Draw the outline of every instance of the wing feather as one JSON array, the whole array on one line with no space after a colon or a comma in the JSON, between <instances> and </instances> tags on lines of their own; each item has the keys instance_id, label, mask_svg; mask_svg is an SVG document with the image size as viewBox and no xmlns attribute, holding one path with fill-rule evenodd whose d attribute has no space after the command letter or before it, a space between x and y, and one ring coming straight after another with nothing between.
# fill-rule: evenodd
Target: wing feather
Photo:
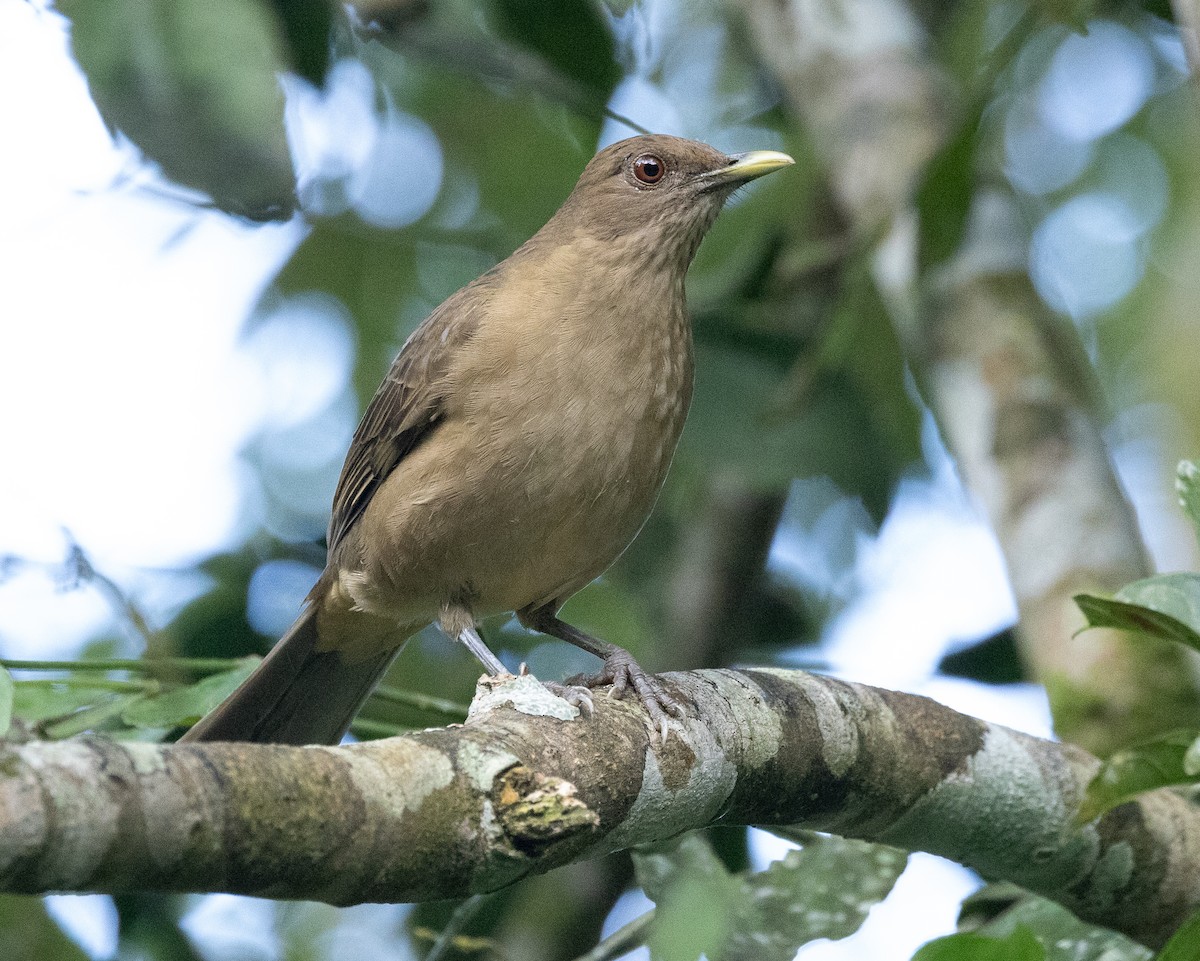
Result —
<instances>
[{"instance_id":1,"label":"wing feather","mask_svg":"<svg viewBox=\"0 0 1200 961\"><path fill-rule=\"evenodd\" d=\"M474 298L467 296L479 282L460 291L431 314L407 340L366 409L356 430L336 488L328 536L329 550L334 550L366 508L376 490L405 457L433 434L445 415L446 378L453 354L473 337L477 324L480 291L476 288Z\"/></svg>"}]
</instances>

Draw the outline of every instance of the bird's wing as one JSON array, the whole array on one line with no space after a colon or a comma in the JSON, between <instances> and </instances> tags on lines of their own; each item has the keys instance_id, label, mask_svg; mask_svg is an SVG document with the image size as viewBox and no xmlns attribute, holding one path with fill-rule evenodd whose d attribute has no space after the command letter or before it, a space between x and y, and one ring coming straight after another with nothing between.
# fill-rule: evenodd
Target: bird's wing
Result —
<instances>
[{"instance_id":1,"label":"bird's wing","mask_svg":"<svg viewBox=\"0 0 1200 961\"><path fill-rule=\"evenodd\" d=\"M397 465L435 430L444 415L444 377L452 356L473 334L476 325L470 312L455 312L455 297L436 310L411 336L394 361L383 383L372 398L355 433L335 491L328 540L329 551L333 551L363 512L375 492Z\"/></svg>"}]
</instances>

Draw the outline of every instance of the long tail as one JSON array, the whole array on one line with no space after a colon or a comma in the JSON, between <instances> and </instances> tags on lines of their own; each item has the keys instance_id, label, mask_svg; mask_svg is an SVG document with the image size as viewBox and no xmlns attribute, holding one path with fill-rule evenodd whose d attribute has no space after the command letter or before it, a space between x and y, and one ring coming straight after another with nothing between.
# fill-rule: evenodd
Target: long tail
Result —
<instances>
[{"instance_id":1,"label":"long tail","mask_svg":"<svg viewBox=\"0 0 1200 961\"><path fill-rule=\"evenodd\" d=\"M362 705L399 651L399 646L354 661L336 650L318 650L317 603L311 603L245 683L183 736L182 741L232 741L299 745L338 743Z\"/></svg>"}]
</instances>

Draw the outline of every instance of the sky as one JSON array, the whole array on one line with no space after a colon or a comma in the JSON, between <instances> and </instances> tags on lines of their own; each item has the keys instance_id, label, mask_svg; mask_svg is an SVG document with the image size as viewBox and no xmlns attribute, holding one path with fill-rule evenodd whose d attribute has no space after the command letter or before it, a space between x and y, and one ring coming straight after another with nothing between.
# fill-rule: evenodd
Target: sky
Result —
<instances>
[{"instance_id":1,"label":"sky","mask_svg":"<svg viewBox=\"0 0 1200 961\"><path fill-rule=\"evenodd\" d=\"M0 227L0 411L0 553L33 562L0 581L0 656L67 657L112 621L112 609L95 590L62 591L42 567L61 560L67 531L95 561L165 617L205 586L187 575L154 588L144 572L180 569L239 540L263 517L247 490L240 453L254 439L275 438L278 458L340 463L336 441L354 425L346 402L354 343L321 305L292 304L246 336L244 322L268 281L305 235L302 221L252 226L182 201L125 142L107 132L69 55L62 20L39 3L0 0L0 208L6 212ZM779 574L846 600L827 632L825 655L835 672L858 680L927 694L957 709L1041 735L1050 733L1044 695L1030 684L997 689L932 676L946 649L1005 627L1016 615L1000 552L930 426L925 433L930 474L904 483L881 530L873 530L857 501L818 481L795 484L791 498L809 525L773 546L772 564ZM1182 60L1169 34L1102 22L1085 36L1062 39L1042 76L1006 107L1004 146L1009 177L1031 199L1046 198L1092 171L1092 186L1064 200L1045 200L1034 233L1031 273L1045 301L1083 322L1127 293L1144 271L1144 239L1169 202L1166 176L1152 148L1122 128ZM442 178L426 177L435 194L395 201L370 172L400 155L423 157L426 171L441 161L436 137L417 119L394 114L382 122L369 109L372 90L361 69L347 64L324 96L287 79L289 131L299 173L352 168L351 204L381 223L408 223L430 208ZM804 961L908 958L920 942L953 930L958 902L979 883L969 872L942 860L918 854L894 892L853 940L804 948ZM273 906L249 898L197 897L185 927L206 959L278 956ZM658 129L695 128L686 96L693 74L651 83L635 59L611 106ZM50 908L97 959L113 953L115 915L107 897L55 897ZM346 913L344 956L389 937L403 908ZM781 854L785 842L755 831L752 849L760 865ZM608 919L612 930L648 906L641 894L629 894ZM1135 448L1117 462L1133 474L1159 467ZM771 146L727 125L713 137ZM848 582L830 552L857 560ZM654 44L639 43L643 58L656 56ZM326 422L337 429L294 432ZM1151 515L1170 507L1141 504ZM1169 533L1158 548L1171 554Z\"/></svg>"}]
</instances>

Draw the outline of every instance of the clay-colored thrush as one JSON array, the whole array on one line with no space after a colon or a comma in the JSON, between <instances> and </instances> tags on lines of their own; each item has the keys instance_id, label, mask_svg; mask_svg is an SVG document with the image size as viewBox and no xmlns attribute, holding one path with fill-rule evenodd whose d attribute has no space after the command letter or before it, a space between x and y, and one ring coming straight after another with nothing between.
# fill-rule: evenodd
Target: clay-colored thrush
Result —
<instances>
[{"instance_id":1,"label":"clay-colored thrush","mask_svg":"<svg viewBox=\"0 0 1200 961\"><path fill-rule=\"evenodd\" d=\"M632 687L657 727L675 706L669 693L623 649L583 633L556 617L565 601L609 567L637 534L656 500L687 414L694 372L684 276L699 244L731 192L741 184L793 162L786 154L764 151L729 156L703 144L667 136L640 136L617 143L596 154L562 207L538 233L506 260L446 300L409 337L357 428L334 496L327 565L298 620L249 679L184 739L336 744L406 638L433 620L468 647L492 676L507 672L477 633L478 617L513 610L525 627L565 640L603 659L602 671L579 682L589 687L611 682L617 696Z\"/></svg>"}]
</instances>

